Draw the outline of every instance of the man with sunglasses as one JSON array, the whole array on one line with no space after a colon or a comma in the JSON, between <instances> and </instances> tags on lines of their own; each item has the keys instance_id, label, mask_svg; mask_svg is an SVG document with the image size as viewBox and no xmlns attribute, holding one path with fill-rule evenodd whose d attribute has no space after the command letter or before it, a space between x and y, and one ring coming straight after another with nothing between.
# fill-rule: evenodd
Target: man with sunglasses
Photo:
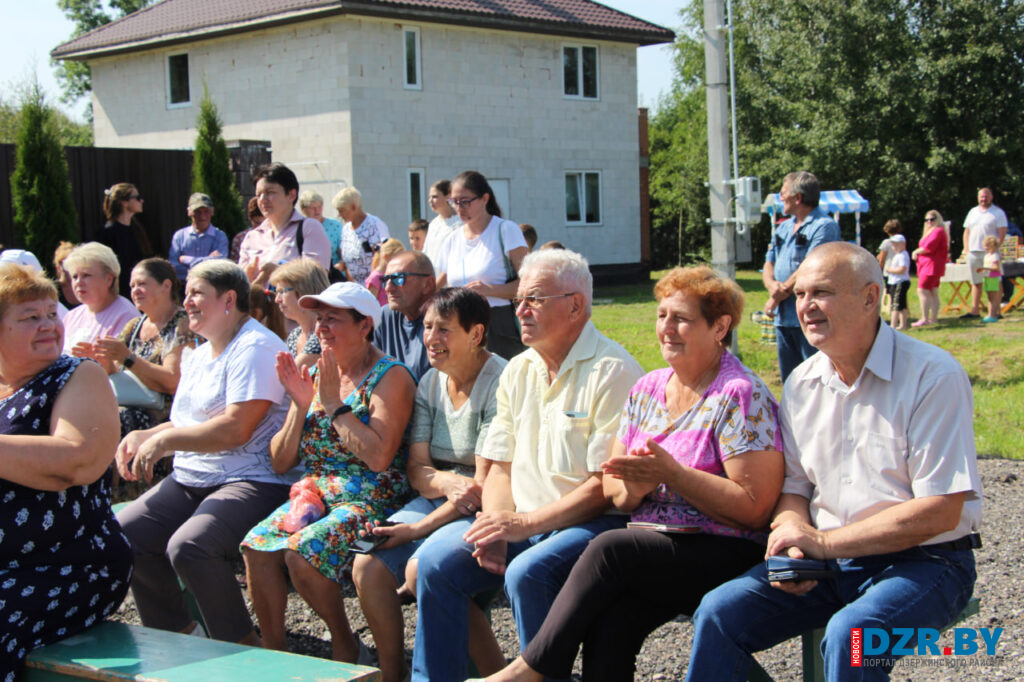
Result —
<instances>
[{"instance_id":1,"label":"man with sunglasses","mask_svg":"<svg viewBox=\"0 0 1024 682\"><path fill-rule=\"evenodd\" d=\"M785 175L779 195L783 203L783 212L790 218L775 226L762 273L762 280L770 296L764 311L775 315L777 350L781 378L783 383L796 366L816 352L804 336L799 323L792 294L797 269L811 251L821 244L840 240L840 231L836 222L819 206L820 184L815 175L804 170Z\"/></svg>"},{"instance_id":2,"label":"man with sunglasses","mask_svg":"<svg viewBox=\"0 0 1024 682\"><path fill-rule=\"evenodd\" d=\"M383 312L382 321L376 328L374 334L374 345L379 349L403 362L418 381L430 367L423 339L423 324L425 304L435 292L436 286L433 266L429 258L423 252L406 251L398 254L389 261L382 282L388 297L388 309Z\"/></svg>"}]
</instances>

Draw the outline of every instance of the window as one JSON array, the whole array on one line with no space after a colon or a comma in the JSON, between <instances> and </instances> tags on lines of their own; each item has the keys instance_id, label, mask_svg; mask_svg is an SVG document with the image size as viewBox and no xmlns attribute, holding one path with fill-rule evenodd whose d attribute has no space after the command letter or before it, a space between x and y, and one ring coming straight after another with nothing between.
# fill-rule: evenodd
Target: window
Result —
<instances>
[{"instance_id":1,"label":"window","mask_svg":"<svg viewBox=\"0 0 1024 682\"><path fill-rule=\"evenodd\" d=\"M598 80L598 51L596 46L567 45L563 47L563 69L564 95L569 98L597 99L599 95Z\"/></svg>"},{"instance_id":2,"label":"window","mask_svg":"<svg viewBox=\"0 0 1024 682\"><path fill-rule=\"evenodd\" d=\"M422 218L426 218L426 211L425 200L426 194L424 182L425 174L424 169L407 169L408 186L409 190L410 222Z\"/></svg>"},{"instance_id":3,"label":"window","mask_svg":"<svg viewBox=\"0 0 1024 682\"><path fill-rule=\"evenodd\" d=\"M190 105L189 70L188 53L168 55L167 60L167 99L169 108L185 106Z\"/></svg>"},{"instance_id":4,"label":"window","mask_svg":"<svg viewBox=\"0 0 1024 682\"><path fill-rule=\"evenodd\" d=\"M600 187L600 173L596 171L573 171L565 173L566 201L566 222L571 225L589 225L601 223Z\"/></svg>"},{"instance_id":5,"label":"window","mask_svg":"<svg viewBox=\"0 0 1024 682\"><path fill-rule=\"evenodd\" d=\"M405 27L403 31L404 81L406 89L422 89L421 78L420 53L420 32L418 27Z\"/></svg>"}]
</instances>

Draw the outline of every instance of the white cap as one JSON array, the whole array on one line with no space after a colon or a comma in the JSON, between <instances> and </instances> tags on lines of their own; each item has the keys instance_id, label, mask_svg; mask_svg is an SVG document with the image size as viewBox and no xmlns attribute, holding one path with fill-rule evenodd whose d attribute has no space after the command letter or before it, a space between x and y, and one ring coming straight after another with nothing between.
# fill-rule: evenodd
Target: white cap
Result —
<instances>
[{"instance_id":1,"label":"white cap","mask_svg":"<svg viewBox=\"0 0 1024 682\"><path fill-rule=\"evenodd\" d=\"M32 252L21 249L7 249L0 253L0 263L13 263L33 268L37 273L43 270L37 258Z\"/></svg>"},{"instance_id":2,"label":"white cap","mask_svg":"<svg viewBox=\"0 0 1024 682\"><path fill-rule=\"evenodd\" d=\"M905 243L906 241L905 236L901 234L896 234L889 237L889 241L897 243Z\"/></svg>"},{"instance_id":3,"label":"white cap","mask_svg":"<svg viewBox=\"0 0 1024 682\"><path fill-rule=\"evenodd\" d=\"M343 308L352 309L372 319L375 328L380 327L382 316L382 309L376 297L361 285L351 282L339 282L332 284L319 295L310 295L302 296L299 300L300 306L307 309L314 309L320 304L335 308Z\"/></svg>"}]
</instances>

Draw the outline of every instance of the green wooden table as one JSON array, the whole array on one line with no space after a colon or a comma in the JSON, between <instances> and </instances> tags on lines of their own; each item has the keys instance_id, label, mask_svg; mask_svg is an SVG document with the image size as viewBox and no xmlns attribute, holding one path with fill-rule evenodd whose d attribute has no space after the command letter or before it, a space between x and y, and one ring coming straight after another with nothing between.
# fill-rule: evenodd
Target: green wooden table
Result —
<instances>
[{"instance_id":1,"label":"green wooden table","mask_svg":"<svg viewBox=\"0 0 1024 682\"><path fill-rule=\"evenodd\" d=\"M375 681L381 675L376 668L341 663L323 659L223 642L109 621L54 644L34 650L28 658L25 672L19 679L25 682L49 682L74 678L97 680L128 680L170 682L201 682L281 680L296 682Z\"/></svg>"}]
</instances>

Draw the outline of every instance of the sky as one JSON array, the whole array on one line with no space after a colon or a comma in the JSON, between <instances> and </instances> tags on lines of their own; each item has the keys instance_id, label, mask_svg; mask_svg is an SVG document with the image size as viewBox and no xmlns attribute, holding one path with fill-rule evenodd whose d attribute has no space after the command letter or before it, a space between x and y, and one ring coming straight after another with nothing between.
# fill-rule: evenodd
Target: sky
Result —
<instances>
[{"instance_id":1,"label":"sky","mask_svg":"<svg viewBox=\"0 0 1024 682\"><path fill-rule=\"evenodd\" d=\"M49 51L70 37L74 27L58 8L56 0L0 0L0 16L4 17L5 33L4 40L0 41L0 92L6 100L13 86L23 82L34 72L51 102L59 106L75 119L82 120L85 104L84 100L72 109L58 102L60 93L49 57ZM672 79L671 53L669 44L638 48L638 106L654 107L660 95L670 90ZM674 29L679 25L679 12L684 0L600 0L604 4L667 28Z\"/></svg>"}]
</instances>

